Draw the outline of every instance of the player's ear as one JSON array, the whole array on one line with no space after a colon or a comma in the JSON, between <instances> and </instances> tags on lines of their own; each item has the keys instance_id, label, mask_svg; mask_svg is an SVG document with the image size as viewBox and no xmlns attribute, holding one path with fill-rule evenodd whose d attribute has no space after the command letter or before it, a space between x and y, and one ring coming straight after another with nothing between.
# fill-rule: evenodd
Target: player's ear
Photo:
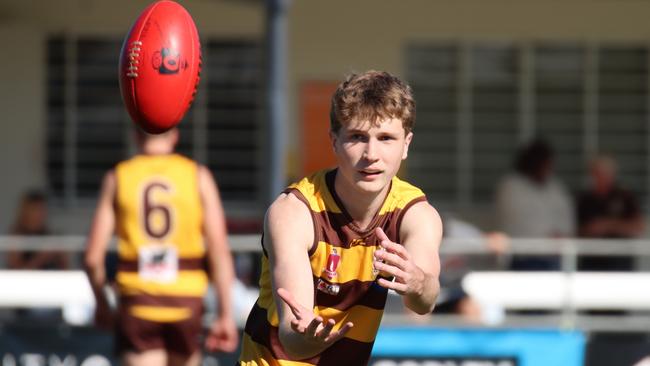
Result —
<instances>
[{"instance_id":1,"label":"player's ear","mask_svg":"<svg viewBox=\"0 0 650 366\"><path fill-rule=\"evenodd\" d=\"M403 153L402 160L406 159L408 155L408 150L413 137L413 132L409 131L406 135L404 143L404 149Z\"/></svg>"},{"instance_id":2,"label":"player's ear","mask_svg":"<svg viewBox=\"0 0 650 366\"><path fill-rule=\"evenodd\" d=\"M338 134L335 132L331 130L329 132L330 141L334 152L338 151L337 150L336 144L338 139Z\"/></svg>"}]
</instances>

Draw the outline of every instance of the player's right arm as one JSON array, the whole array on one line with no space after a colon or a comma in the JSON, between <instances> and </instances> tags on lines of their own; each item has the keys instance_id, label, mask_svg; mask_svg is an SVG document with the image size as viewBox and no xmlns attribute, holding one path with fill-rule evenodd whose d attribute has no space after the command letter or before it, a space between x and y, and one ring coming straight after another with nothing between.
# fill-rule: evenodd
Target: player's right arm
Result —
<instances>
[{"instance_id":1,"label":"player's right arm","mask_svg":"<svg viewBox=\"0 0 650 366\"><path fill-rule=\"evenodd\" d=\"M96 314L95 319L98 326L105 327L110 327L112 320L111 312L108 300L104 291L104 286L106 283L106 271L104 263L107 249L115 228L115 215L114 206L116 190L116 179L113 171L109 171L104 177L99 197L92 224L87 240L87 244L84 259L85 268L96 302Z\"/></svg>"},{"instance_id":2,"label":"player's right arm","mask_svg":"<svg viewBox=\"0 0 650 366\"><path fill-rule=\"evenodd\" d=\"M312 272L308 253L314 241L314 227L309 210L298 198L290 194L282 194L268 209L265 221L264 247L269 257L275 302L278 308L279 320L279 339L286 353L294 359L303 359L312 357L322 352L339 339L353 326L349 322L337 331L333 331L334 320L323 318L314 314L314 292Z\"/></svg>"}]
</instances>

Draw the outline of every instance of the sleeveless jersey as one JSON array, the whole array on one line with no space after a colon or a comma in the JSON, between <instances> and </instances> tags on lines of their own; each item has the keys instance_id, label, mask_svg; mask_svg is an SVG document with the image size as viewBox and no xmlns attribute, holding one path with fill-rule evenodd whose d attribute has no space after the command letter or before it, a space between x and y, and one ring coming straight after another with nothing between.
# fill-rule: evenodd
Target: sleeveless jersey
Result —
<instances>
[{"instance_id":1,"label":"sleeveless jersey","mask_svg":"<svg viewBox=\"0 0 650 366\"><path fill-rule=\"evenodd\" d=\"M140 155L120 163L115 168L117 185L116 196L116 224L118 240L118 265L117 280L121 309L138 318L160 322L173 322L188 319L202 310L203 298L208 286L208 280L205 268L205 250L202 234L203 213L198 184L198 168L195 162L179 155Z\"/></svg>"},{"instance_id":2,"label":"sleeveless jersey","mask_svg":"<svg viewBox=\"0 0 650 366\"><path fill-rule=\"evenodd\" d=\"M358 366L367 364L383 312L388 291L376 283L377 274L373 269L373 254L380 243L373 230L380 226L392 241L400 243L399 230L404 212L413 204L427 200L421 190L397 178L393 178L389 192L378 212L367 229L362 230L355 225L333 189L336 170L319 172L288 187L284 193L296 195L310 210L314 225L314 242L309 252L314 288L314 312L327 319L331 318L336 321L335 331L350 320L355 325L345 336L320 354L310 359L291 362L281 345L278 336L279 317L272 293L271 276L268 258L265 254L262 259L262 272L260 280L260 295L250 314L245 327L240 364L244 366L280 365L285 366L331 365L340 366Z\"/></svg>"}]
</instances>

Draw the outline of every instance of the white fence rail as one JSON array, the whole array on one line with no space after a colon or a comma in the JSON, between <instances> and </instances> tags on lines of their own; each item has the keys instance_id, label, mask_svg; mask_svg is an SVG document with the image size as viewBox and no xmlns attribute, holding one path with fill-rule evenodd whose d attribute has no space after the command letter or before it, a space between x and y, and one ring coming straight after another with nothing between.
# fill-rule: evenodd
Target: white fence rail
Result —
<instances>
[{"instance_id":1,"label":"white fence rail","mask_svg":"<svg viewBox=\"0 0 650 366\"><path fill-rule=\"evenodd\" d=\"M555 326L596 330L627 330L648 331L650 322L650 272L575 272L577 257L581 255L594 255L598 256L625 255L635 257L650 256L650 241L642 240L617 241L605 240L584 240L562 239L556 240L522 239L512 240L507 251L498 255L488 250L481 239L446 239L441 247L441 255L449 257L467 255L487 255L501 257L501 263L507 262L507 257L514 254L537 255L556 255L562 258L562 272L516 272L500 270L492 271L476 271L468 273L462 281L463 289L472 297L507 310L521 310L532 309L554 311L556 315L531 316L509 315L501 326ZM60 307L74 316L76 310L93 306L93 297L84 274L81 270L60 271L32 271L0 270L0 307L40 307L47 306ZM15 250L56 250L79 254L83 251L85 238L81 236L48 236L44 237L0 236L0 256L5 252ZM229 240L234 253L257 252L261 250L259 235L230 235ZM626 311L620 315L595 317L582 315L580 310L594 310L613 309ZM438 324L458 325L458 318L435 316L430 319ZM402 322L410 318L396 314L387 314L385 321L390 322ZM110 249L116 248L113 241Z\"/></svg>"}]
</instances>

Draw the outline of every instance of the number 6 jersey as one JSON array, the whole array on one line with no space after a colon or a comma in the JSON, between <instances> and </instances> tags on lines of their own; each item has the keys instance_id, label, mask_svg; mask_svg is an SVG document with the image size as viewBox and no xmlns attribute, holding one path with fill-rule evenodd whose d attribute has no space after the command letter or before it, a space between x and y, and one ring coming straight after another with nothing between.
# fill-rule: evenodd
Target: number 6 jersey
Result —
<instances>
[{"instance_id":1,"label":"number 6 jersey","mask_svg":"<svg viewBox=\"0 0 650 366\"><path fill-rule=\"evenodd\" d=\"M176 154L164 155L140 155L118 164L115 170L117 184L116 199L116 222L119 256L117 282L122 310L138 318L159 322L173 322L187 319L200 312L208 283L205 267L205 250L202 234L203 213L198 186L198 166L194 161Z\"/></svg>"}]
</instances>

